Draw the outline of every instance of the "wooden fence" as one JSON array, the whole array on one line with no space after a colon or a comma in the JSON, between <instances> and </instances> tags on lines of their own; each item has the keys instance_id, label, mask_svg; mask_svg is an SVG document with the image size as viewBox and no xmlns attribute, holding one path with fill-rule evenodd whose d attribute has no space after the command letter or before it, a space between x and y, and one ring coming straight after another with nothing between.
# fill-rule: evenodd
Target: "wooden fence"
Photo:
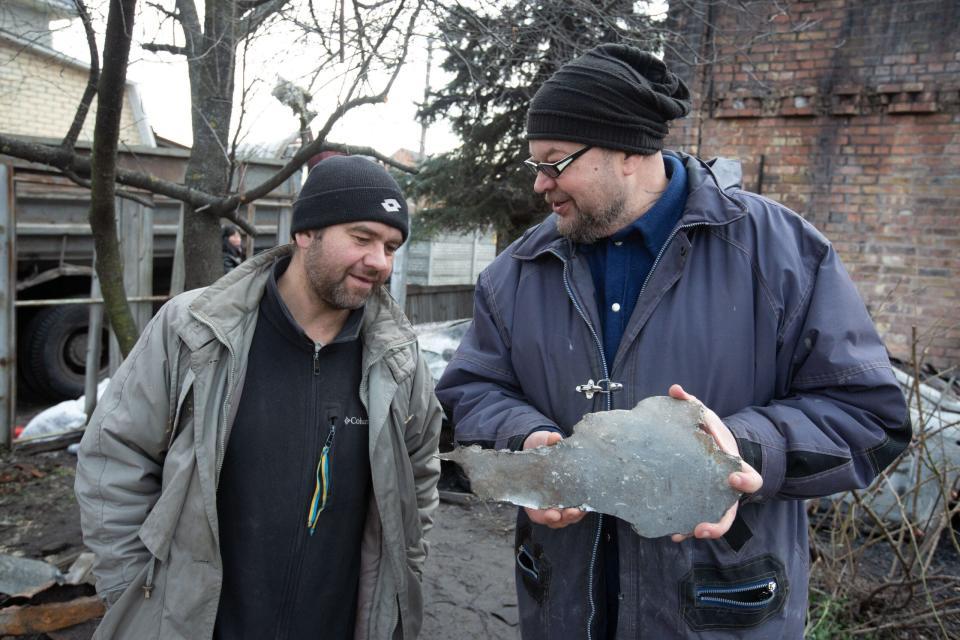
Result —
<instances>
[{"instance_id":1,"label":"wooden fence","mask_svg":"<svg viewBox=\"0 0 960 640\"><path fill-rule=\"evenodd\" d=\"M407 285L406 298L406 313L412 324L442 321L472 317L473 311L473 299L474 285L448 285L434 286L414 285Z\"/></svg>"}]
</instances>

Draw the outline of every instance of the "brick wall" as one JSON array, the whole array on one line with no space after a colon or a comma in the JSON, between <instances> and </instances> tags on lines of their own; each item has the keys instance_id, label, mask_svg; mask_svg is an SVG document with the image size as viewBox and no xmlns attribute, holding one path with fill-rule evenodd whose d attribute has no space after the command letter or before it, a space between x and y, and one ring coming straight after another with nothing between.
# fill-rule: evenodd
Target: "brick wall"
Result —
<instances>
[{"instance_id":1,"label":"brick wall","mask_svg":"<svg viewBox=\"0 0 960 640\"><path fill-rule=\"evenodd\" d=\"M834 243L863 296L893 356L910 358L912 326L917 328L919 349L926 361L941 369L960 364L960 90L960 4L954 0L829 0L779 3L786 11L774 14L770 2L714 3L685 1L672 7L673 27L694 47L703 64L694 66L682 62L680 45L667 55L669 65L684 74L695 97L694 113L675 127L669 139L671 146L706 157L737 157L743 162L745 187L781 202L810 220ZM698 4L704 21L688 9Z\"/></svg>"},{"instance_id":2,"label":"brick wall","mask_svg":"<svg viewBox=\"0 0 960 640\"><path fill-rule=\"evenodd\" d=\"M80 68L35 52L21 44L0 38L0 131L10 134L57 138L62 138L68 130L87 81L87 72ZM131 106L127 102L122 112L120 137L122 142L132 145L144 144L133 116ZM86 119L80 140L92 140L96 110L95 101Z\"/></svg>"}]
</instances>

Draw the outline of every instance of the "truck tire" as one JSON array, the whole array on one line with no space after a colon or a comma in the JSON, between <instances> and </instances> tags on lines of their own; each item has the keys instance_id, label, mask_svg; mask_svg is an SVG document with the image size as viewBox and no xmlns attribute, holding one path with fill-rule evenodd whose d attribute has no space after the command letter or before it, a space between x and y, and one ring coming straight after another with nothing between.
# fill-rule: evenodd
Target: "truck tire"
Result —
<instances>
[{"instance_id":1,"label":"truck tire","mask_svg":"<svg viewBox=\"0 0 960 640\"><path fill-rule=\"evenodd\" d=\"M36 393L51 401L58 401L77 398L84 394L84 373L86 356L89 310L86 305L62 305L43 309L28 323L24 348L20 355L24 379L28 381ZM98 380L106 376L108 360L108 333L105 328L103 337Z\"/></svg>"}]
</instances>

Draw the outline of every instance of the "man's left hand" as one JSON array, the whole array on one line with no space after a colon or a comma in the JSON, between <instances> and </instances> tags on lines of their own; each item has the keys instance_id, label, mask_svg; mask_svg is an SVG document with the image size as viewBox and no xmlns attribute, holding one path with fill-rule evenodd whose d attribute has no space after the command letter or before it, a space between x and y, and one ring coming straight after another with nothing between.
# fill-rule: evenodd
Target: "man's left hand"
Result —
<instances>
[{"instance_id":1,"label":"man's left hand","mask_svg":"<svg viewBox=\"0 0 960 640\"><path fill-rule=\"evenodd\" d=\"M705 413L703 429L713 437L720 449L725 452L740 457L739 449L733 434L713 411L704 406ZM692 534L696 539L720 539L732 526L737 512L738 502L734 503L717 523L701 523L696 526ZM729 482L731 487L743 493L754 493L762 487L762 476L746 462L741 461L741 471L729 474ZM676 399L700 402L697 398L685 392L679 384L673 384L669 390L669 395ZM690 537L691 534L675 534L670 538L675 542L680 542Z\"/></svg>"}]
</instances>

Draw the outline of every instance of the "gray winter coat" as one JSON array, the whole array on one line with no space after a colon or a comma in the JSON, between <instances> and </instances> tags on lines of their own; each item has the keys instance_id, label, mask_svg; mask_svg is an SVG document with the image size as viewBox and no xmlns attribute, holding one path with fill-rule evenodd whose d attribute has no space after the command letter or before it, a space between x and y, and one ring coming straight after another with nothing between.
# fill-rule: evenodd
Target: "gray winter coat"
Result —
<instances>
[{"instance_id":1,"label":"gray winter coat","mask_svg":"<svg viewBox=\"0 0 960 640\"><path fill-rule=\"evenodd\" d=\"M289 247L281 247L251 259L206 289L185 293L166 304L151 322L112 380L86 429L79 455L76 484L85 543L96 553L97 590L111 605L96 635L101 638L201 640L212 636L222 580L216 504L218 478L245 375L246 361L258 316L258 307L273 260L290 252ZM438 502L439 461L435 458L442 416L425 362L420 358L415 335L400 309L381 288L366 304L362 326L363 356L360 396L368 412L372 492L363 540L355 638L416 638L422 621L421 572L427 552L426 535Z\"/></svg>"},{"instance_id":2,"label":"gray winter coat","mask_svg":"<svg viewBox=\"0 0 960 640\"><path fill-rule=\"evenodd\" d=\"M729 175L730 166L711 167L695 158L682 156L688 175L689 193L684 213L646 279L613 362L605 361L594 289L587 260L556 231L553 216L525 234L481 273L476 291L474 322L436 389L441 402L452 411L458 440L504 449L539 427L556 427L566 434L588 412L629 408L647 396L666 394L670 384L677 382L715 411L737 437L741 454L763 477L763 489L742 502L735 523L724 539L671 542L669 538L644 539L618 521L620 586L617 638L717 637L744 638L801 638L806 609L808 572L807 521L803 499L865 486L907 446L911 433L904 401L884 348L853 285L829 242L802 218L774 202L731 186L722 189L716 174ZM601 516L593 512L576 525L556 530L531 523L521 509L516 538L518 592L523 638L597 638L598 551ZM587 397L574 389L590 380L607 390L607 381L623 383L623 390ZM723 604L724 599L741 599L740 605Z\"/></svg>"}]
</instances>

